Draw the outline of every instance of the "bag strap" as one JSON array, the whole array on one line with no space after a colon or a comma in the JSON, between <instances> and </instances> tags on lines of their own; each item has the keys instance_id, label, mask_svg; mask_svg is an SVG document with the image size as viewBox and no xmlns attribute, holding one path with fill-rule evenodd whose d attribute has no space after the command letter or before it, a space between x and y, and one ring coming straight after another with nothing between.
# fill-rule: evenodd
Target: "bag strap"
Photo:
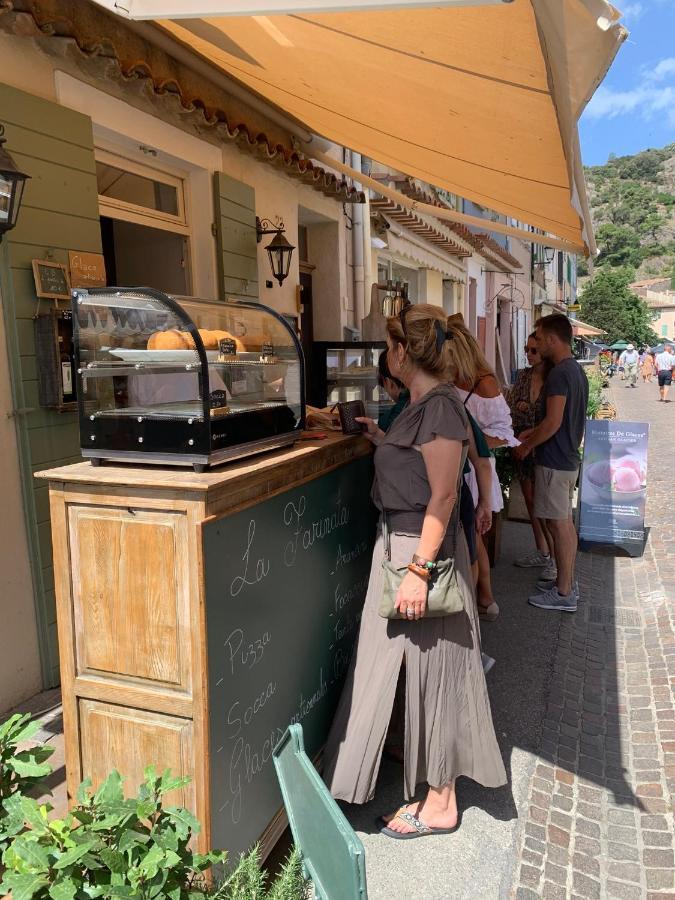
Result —
<instances>
[{"instance_id":1,"label":"bag strap","mask_svg":"<svg viewBox=\"0 0 675 900\"><path fill-rule=\"evenodd\" d=\"M463 402L465 408L468 401L475 392L480 382L487 377L488 377L488 373L487 373L477 378L472 387L470 391L467 395Z\"/></svg>"},{"instance_id":2,"label":"bag strap","mask_svg":"<svg viewBox=\"0 0 675 900\"><path fill-rule=\"evenodd\" d=\"M460 513L461 497L461 493L464 475L463 470L464 467L461 463L457 486L457 495L454 507L446 530L446 534L452 528L453 534L456 529ZM389 562L391 559L391 535L387 512L383 507L382 514L382 529L384 556Z\"/></svg>"}]
</instances>

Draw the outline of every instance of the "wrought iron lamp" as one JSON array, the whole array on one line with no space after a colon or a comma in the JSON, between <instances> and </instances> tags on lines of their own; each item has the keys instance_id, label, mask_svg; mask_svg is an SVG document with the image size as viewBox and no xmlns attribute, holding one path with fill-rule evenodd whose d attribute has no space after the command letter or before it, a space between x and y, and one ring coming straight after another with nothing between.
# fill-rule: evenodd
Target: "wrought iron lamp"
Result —
<instances>
[{"instance_id":1,"label":"wrought iron lamp","mask_svg":"<svg viewBox=\"0 0 675 900\"><path fill-rule=\"evenodd\" d=\"M548 265L552 263L555 257L555 249L551 247L544 247L544 256L543 260L536 260L532 262L533 267L540 266L544 266Z\"/></svg>"},{"instance_id":2,"label":"wrought iron lamp","mask_svg":"<svg viewBox=\"0 0 675 900\"><path fill-rule=\"evenodd\" d=\"M269 220L256 217L257 242L261 241L264 235L275 235L266 248L273 275L277 282L281 285L289 273L292 254L295 248L284 236L285 230L283 220L279 219L274 223Z\"/></svg>"},{"instance_id":3,"label":"wrought iron lamp","mask_svg":"<svg viewBox=\"0 0 675 900\"><path fill-rule=\"evenodd\" d=\"M21 203L24 186L26 181L30 176L24 173L17 167L8 151L3 148L7 138L4 138L4 126L0 124L0 242L4 233L15 227Z\"/></svg>"}]
</instances>

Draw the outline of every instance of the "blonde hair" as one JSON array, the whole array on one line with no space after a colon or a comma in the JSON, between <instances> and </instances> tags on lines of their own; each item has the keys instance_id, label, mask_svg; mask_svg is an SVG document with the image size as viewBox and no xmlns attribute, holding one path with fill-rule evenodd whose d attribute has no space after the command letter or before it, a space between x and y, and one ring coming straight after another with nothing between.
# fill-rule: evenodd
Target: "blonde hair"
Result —
<instances>
[{"instance_id":1,"label":"blonde hair","mask_svg":"<svg viewBox=\"0 0 675 900\"><path fill-rule=\"evenodd\" d=\"M440 307L426 304L415 304L405 307L401 315L387 319L387 332L392 341L405 346L409 363L429 374L440 379L449 379L451 362L448 346L451 342L447 316Z\"/></svg>"},{"instance_id":2,"label":"blonde hair","mask_svg":"<svg viewBox=\"0 0 675 900\"><path fill-rule=\"evenodd\" d=\"M494 375L494 371L488 362L477 340L467 328L460 313L448 318L448 325L453 334L453 339L448 342L451 369L453 373L453 380L458 383L473 386L480 377L487 375Z\"/></svg>"}]
</instances>

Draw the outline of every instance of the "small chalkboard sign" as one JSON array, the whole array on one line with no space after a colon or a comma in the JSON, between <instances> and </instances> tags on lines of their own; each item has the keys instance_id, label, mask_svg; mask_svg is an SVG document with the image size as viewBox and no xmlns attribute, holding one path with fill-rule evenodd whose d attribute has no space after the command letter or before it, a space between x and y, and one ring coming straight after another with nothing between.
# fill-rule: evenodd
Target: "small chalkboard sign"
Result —
<instances>
[{"instance_id":1,"label":"small chalkboard sign","mask_svg":"<svg viewBox=\"0 0 675 900\"><path fill-rule=\"evenodd\" d=\"M67 270L63 264L47 260L33 259L32 264L37 298L70 299L70 288Z\"/></svg>"},{"instance_id":2,"label":"small chalkboard sign","mask_svg":"<svg viewBox=\"0 0 675 900\"><path fill-rule=\"evenodd\" d=\"M236 343L233 339L229 338L219 339L219 351L221 355L226 356L235 356L237 351Z\"/></svg>"}]
</instances>

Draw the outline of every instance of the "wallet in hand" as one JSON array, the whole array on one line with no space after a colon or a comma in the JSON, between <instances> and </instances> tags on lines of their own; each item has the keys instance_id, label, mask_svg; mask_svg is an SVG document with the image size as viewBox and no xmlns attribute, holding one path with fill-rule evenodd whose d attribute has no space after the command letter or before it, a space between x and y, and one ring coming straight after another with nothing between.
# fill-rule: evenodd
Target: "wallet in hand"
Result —
<instances>
[{"instance_id":1,"label":"wallet in hand","mask_svg":"<svg viewBox=\"0 0 675 900\"><path fill-rule=\"evenodd\" d=\"M343 434L352 435L359 434L366 430L365 424L356 422L356 417L365 417L365 408L362 400L354 400L336 404L340 420L341 427Z\"/></svg>"}]
</instances>

